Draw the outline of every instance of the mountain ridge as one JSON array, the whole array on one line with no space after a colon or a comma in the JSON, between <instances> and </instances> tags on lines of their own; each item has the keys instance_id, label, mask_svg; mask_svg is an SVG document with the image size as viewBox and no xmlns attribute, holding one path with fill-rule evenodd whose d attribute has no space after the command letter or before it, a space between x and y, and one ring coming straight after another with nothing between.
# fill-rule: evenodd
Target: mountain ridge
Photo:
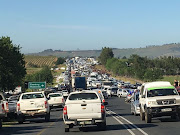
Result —
<instances>
[{"instance_id":1,"label":"mountain ridge","mask_svg":"<svg viewBox=\"0 0 180 135\"><path fill-rule=\"evenodd\" d=\"M156 45L152 45L141 48L121 48L123 49L116 48L112 48L113 52L115 57L119 58L126 57L128 58L129 57L133 54L136 54L140 56L145 57L146 56L150 58L154 58L163 56L167 56L180 57L180 43L170 43L172 44ZM81 50L67 51L57 50L47 49L43 51L38 53L34 53L26 54L27 55L44 56L49 56L66 57L74 57L78 56L83 57L97 57L100 55L101 51L102 50Z\"/></svg>"}]
</instances>

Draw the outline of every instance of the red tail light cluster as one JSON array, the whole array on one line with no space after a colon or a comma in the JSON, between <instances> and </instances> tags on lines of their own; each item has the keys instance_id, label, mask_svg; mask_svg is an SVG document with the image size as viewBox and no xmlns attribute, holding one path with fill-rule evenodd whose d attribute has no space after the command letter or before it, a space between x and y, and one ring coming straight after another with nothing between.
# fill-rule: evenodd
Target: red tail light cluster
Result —
<instances>
[{"instance_id":1,"label":"red tail light cluster","mask_svg":"<svg viewBox=\"0 0 180 135\"><path fill-rule=\"evenodd\" d=\"M105 103L105 99L104 98L102 102Z\"/></svg>"},{"instance_id":2,"label":"red tail light cluster","mask_svg":"<svg viewBox=\"0 0 180 135\"><path fill-rule=\"evenodd\" d=\"M66 115L67 115L67 106L65 106L63 110L63 114Z\"/></svg>"},{"instance_id":3,"label":"red tail light cluster","mask_svg":"<svg viewBox=\"0 0 180 135\"><path fill-rule=\"evenodd\" d=\"M9 112L8 102L6 102L6 112Z\"/></svg>"},{"instance_id":4,"label":"red tail light cluster","mask_svg":"<svg viewBox=\"0 0 180 135\"><path fill-rule=\"evenodd\" d=\"M48 104L46 100L45 103L45 108L48 108Z\"/></svg>"},{"instance_id":5,"label":"red tail light cluster","mask_svg":"<svg viewBox=\"0 0 180 135\"><path fill-rule=\"evenodd\" d=\"M105 106L101 104L101 113L105 113Z\"/></svg>"},{"instance_id":6,"label":"red tail light cluster","mask_svg":"<svg viewBox=\"0 0 180 135\"><path fill-rule=\"evenodd\" d=\"M20 108L20 103L18 103L17 105L17 109L19 112Z\"/></svg>"},{"instance_id":7,"label":"red tail light cluster","mask_svg":"<svg viewBox=\"0 0 180 135\"><path fill-rule=\"evenodd\" d=\"M3 103L2 105L2 109L5 113L5 108Z\"/></svg>"}]
</instances>

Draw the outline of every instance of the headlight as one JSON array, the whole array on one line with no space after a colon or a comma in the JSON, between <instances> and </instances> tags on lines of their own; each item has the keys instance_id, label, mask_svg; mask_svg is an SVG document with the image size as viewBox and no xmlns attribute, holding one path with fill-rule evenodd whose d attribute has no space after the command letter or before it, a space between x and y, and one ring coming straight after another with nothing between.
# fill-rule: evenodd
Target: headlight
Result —
<instances>
[{"instance_id":1,"label":"headlight","mask_svg":"<svg viewBox=\"0 0 180 135\"><path fill-rule=\"evenodd\" d=\"M158 105L156 101L148 101L148 105Z\"/></svg>"},{"instance_id":2,"label":"headlight","mask_svg":"<svg viewBox=\"0 0 180 135\"><path fill-rule=\"evenodd\" d=\"M180 104L180 100L176 100L176 103L179 104Z\"/></svg>"}]
</instances>

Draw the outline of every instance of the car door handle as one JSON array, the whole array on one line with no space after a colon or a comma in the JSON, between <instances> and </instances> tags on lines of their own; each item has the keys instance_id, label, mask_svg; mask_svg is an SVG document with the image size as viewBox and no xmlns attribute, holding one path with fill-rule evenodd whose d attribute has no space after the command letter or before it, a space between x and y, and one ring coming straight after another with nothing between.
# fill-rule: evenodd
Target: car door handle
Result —
<instances>
[{"instance_id":1,"label":"car door handle","mask_svg":"<svg viewBox=\"0 0 180 135\"><path fill-rule=\"evenodd\" d=\"M81 106L86 106L88 104L81 104Z\"/></svg>"}]
</instances>

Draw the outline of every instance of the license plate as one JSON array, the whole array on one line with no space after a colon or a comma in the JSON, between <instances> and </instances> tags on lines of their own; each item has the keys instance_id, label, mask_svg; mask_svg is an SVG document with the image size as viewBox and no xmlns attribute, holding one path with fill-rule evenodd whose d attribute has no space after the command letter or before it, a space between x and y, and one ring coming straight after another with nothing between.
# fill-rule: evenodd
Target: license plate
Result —
<instances>
[{"instance_id":1,"label":"license plate","mask_svg":"<svg viewBox=\"0 0 180 135\"><path fill-rule=\"evenodd\" d=\"M168 112L172 111L172 108L164 108L166 109L161 109L162 112Z\"/></svg>"},{"instance_id":2,"label":"license plate","mask_svg":"<svg viewBox=\"0 0 180 135\"><path fill-rule=\"evenodd\" d=\"M84 125L88 124L86 125L91 124L93 123L90 121L84 121L79 123L82 125L86 124Z\"/></svg>"},{"instance_id":3,"label":"license plate","mask_svg":"<svg viewBox=\"0 0 180 135\"><path fill-rule=\"evenodd\" d=\"M36 113L38 111L27 111L27 113Z\"/></svg>"}]
</instances>

